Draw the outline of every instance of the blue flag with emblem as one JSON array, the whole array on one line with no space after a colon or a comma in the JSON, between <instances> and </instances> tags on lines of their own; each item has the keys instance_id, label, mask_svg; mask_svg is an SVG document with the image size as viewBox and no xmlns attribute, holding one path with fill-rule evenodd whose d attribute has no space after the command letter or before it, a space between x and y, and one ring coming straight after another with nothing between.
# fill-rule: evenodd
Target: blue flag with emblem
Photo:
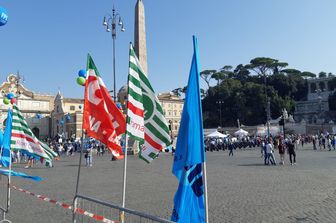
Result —
<instances>
[{"instance_id":1,"label":"blue flag with emblem","mask_svg":"<svg viewBox=\"0 0 336 223\"><path fill-rule=\"evenodd\" d=\"M193 36L194 50L194 54L192 60L184 106L178 136L172 172L177 178L179 182L179 186L174 198L174 207L171 219L173 222L186 223L205 222L204 184L203 179L202 163L205 162L204 143L202 116L199 80L200 72L199 74L198 54L197 39Z\"/></svg>"},{"instance_id":2,"label":"blue flag with emblem","mask_svg":"<svg viewBox=\"0 0 336 223\"><path fill-rule=\"evenodd\" d=\"M7 116L6 125L3 137L3 141L2 152L1 160L2 166L7 167L9 167L11 163L11 154L10 147L11 141L12 123L12 110L10 109L9 108Z\"/></svg>"}]
</instances>

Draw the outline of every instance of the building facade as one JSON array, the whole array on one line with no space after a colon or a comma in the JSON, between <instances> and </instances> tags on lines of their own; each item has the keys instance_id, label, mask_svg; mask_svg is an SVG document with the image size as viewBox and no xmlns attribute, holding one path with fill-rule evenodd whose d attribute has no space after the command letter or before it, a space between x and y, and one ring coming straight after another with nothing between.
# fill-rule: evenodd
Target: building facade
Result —
<instances>
[{"instance_id":1,"label":"building facade","mask_svg":"<svg viewBox=\"0 0 336 223\"><path fill-rule=\"evenodd\" d=\"M158 98L161 103L162 108L166 119L169 125L170 133L171 131L171 136L173 137L177 136L180 125L184 102L184 100L175 95L171 92L167 92L169 93L163 93L158 95Z\"/></svg>"},{"instance_id":2,"label":"building facade","mask_svg":"<svg viewBox=\"0 0 336 223\"><path fill-rule=\"evenodd\" d=\"M0 127L3 128L7 117L7 112L11 105L12 104L6 105L2 102L4 98L7 94L11 92L18 96L17 100L17 104L28 124L34 133L38 138L45 138L50 136L50 115L53 108L53 103L54 97L50 95L44 94L38 94L34 92L29 90L20 83L20 75L11 74L7 77L7 81L3 82L0 88L1 95L0 96L0 108L1 112L0 117Z\"/></svg>"},{"instance_id":3,"label":"building facade","mask_svg":"<svg viewBox=\"0 0 336 223\"><path fill-rule=\"evenodd\" d=\"M69 98L64 98L59 91L54 100L54 107L51 113L52 126L51 131L51 136L61 136L65 138L69 138L76 139L80 138L82 135L83 108L84 99Z\"/></svg>"},{"instance_id":4,"label":"building facade","mask_svg":"<svg viewBox=\"0 0 336 223\"><path fill-rule=\"evenodd\" d=\"M1 84L0 89L1 94L0 97L0 128L4 128L7 116L7 112L11 105L5 105L2 101L7 94L11 92L17 96L17 104L23 115L36 137L42 139L49 138L53 138L58 135L62 135L66 138L80 138L82 135L82 108L84 103L83 99L64 98L59 91L56 96L45 94L39 94L26 88L20 81L20 76L15 74L10 74L7 78L7 80Z\"/></svg>"},{"instance_id":5,"label":"building facade","mask_svg":"<svg viewBox=\"0 0 336 223\"><path fill-rule=\"evenodd\" d=\"M303 101L295 101L295 108L294 117L297 122L305 122L308 124L319 124L329 122L326 114L329 112L329 106L328 99L329 95L333 93L334 90L330 88L329 84L328 84L330 80L335 77L327 77L323 78L315 78L307 79L308 89L307 100Z\"/></svg>"}]
</instances>

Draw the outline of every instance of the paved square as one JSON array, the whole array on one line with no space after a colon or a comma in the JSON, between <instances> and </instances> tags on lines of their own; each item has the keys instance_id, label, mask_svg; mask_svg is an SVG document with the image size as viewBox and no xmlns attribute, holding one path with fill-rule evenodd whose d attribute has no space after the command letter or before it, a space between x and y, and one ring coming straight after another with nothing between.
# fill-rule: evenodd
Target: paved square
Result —
<instances>
[{"instance_id":1,"label":"paved square","mask_svg":"<svg viewBox=\"0 0 336 223\"><path fill-rule=\"evenodd\" d=\"M297 166L288 165L289 159L287 153L285 166L264 166L259 148L248 150L237 150L232 158L228 156L228 151L208 152L207 157L209 203L209 216L210 222L323 222L336 222L336 151L313 151L311 144L297 150ZM172 156L168 154L162 154L159 158L149 165L133 156L129 156L126 205L129 208L142 211L165 218L169 218L172 210L174 196L177 186L177 179L171 174ZM54 169L39 166L26 170L20 164L14 169L33 175L41 176L45 179L39 183L17 178L13 178L12 184L37 194L41 194L65 203L72 204L77 173L78 155L71 157L62 157L61 161L56 161ZM81 176L80 193L89 195L116 204L121 204L123 161L112 162L108 156L102 157L94 157L94 166L90 168L83 167ZM18 191L12 190L12 204L8 218L13 222L37 223L54 222L71 222L72 216L71 212ZM280 159L277 151L276 158Z\"/></svg>"}]
</instances>

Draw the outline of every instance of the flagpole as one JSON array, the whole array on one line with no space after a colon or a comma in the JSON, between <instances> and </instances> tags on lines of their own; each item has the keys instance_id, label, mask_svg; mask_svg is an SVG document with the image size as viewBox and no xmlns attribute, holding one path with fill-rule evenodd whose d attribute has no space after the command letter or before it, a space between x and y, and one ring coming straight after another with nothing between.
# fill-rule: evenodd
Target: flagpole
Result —
<instances>
[{"instance_id":1,"label":"flagpole","mask_svg":"<svg viewBox=\"0 0 336 223\"><path fill-rule=\"evenodd\" d=\"M84 143L85 133L84 129L82 129L82 135L81 144L81 148L79 160L78 171L76 185L75 198L78 194L79 186L79 182L81 170L82 156L84 147ZM73 222L76 223L75 215L76 211L77 205L76 199L74 199L73 204Z\"/></svg>"},{"instance_id":2,"label":"flagpole","mask_svg":"<svg viewBox=\"0 0 336 223\"><path fill-rule=\"evenodd\" d=\"M127 166L127 155L128 139L128 134L126 133L125 141L125 145L124 160L124 164L123 181L123 185L122 202L122 207L125 208L125 204L126 188L126 182ZM123 223L124 221L124 212L122 212L121 215L121 222Z\"/></svg>"}]
</instances>

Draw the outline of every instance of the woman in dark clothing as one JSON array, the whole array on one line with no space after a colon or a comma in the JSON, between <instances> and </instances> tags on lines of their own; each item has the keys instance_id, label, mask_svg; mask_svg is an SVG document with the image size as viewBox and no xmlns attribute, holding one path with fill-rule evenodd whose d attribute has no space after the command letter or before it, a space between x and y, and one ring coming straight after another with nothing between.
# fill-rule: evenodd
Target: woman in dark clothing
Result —
<instances>
[{"instance_id":1,"label":"woman in dark clothing","mask_svg":"<svg viewBox=\"0 0 336 223\"><path fill-rule=\"evenodd\" d=\"M290 140L288 144L288 151L291 165L296 164L296 155L295 150L294 141L292 141ZM293 157L294 159L291 158Z\"/></svg>"}]
</instances>

